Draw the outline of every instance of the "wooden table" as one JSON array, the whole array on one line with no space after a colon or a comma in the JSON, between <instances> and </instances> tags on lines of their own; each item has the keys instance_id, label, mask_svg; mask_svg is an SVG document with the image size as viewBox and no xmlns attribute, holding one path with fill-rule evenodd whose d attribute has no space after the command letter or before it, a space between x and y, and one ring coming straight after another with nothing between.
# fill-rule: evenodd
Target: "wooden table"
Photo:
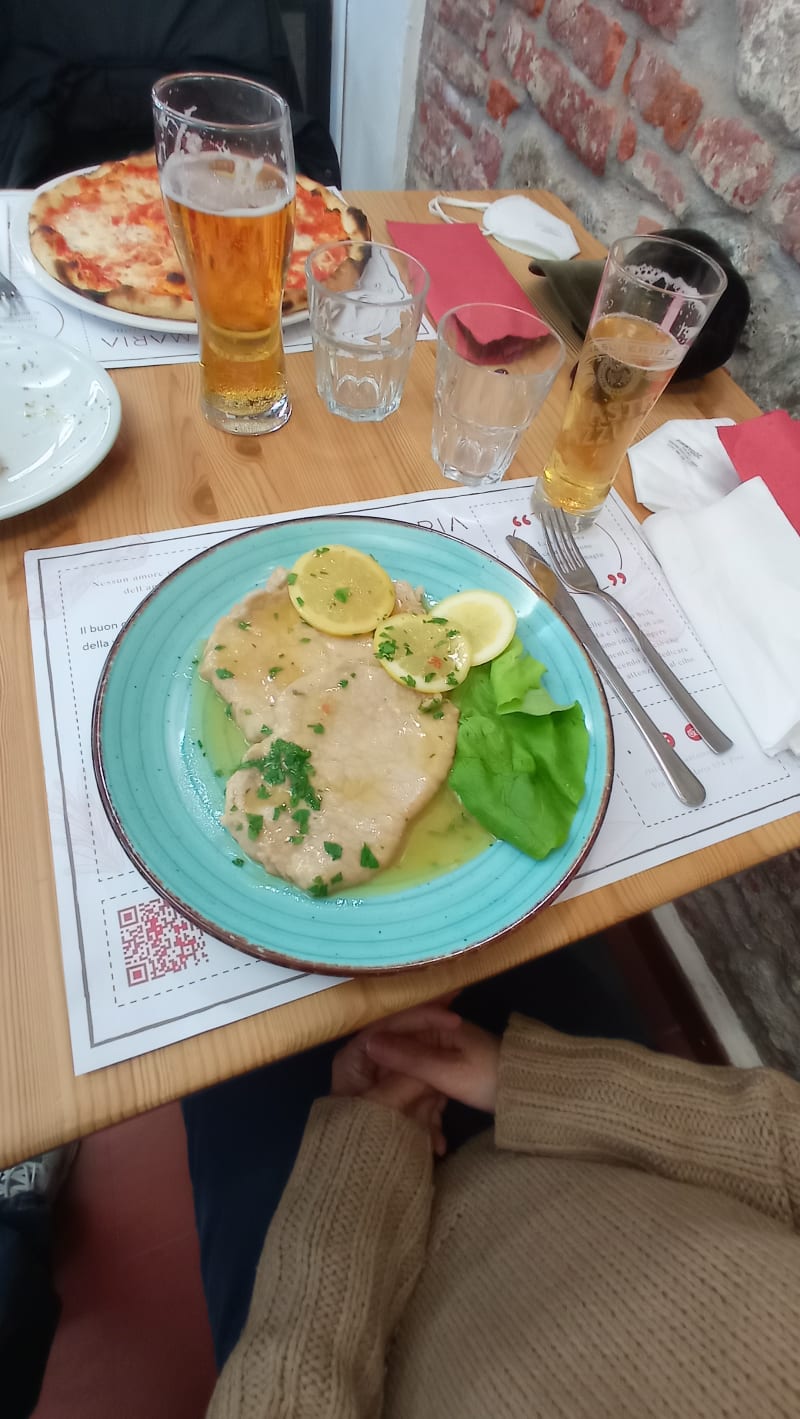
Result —
<instances>
[{"instance_id":1,"label":"wooden table","mask_svg":"<svg viewBox=\"0 0 800 1419\"><path fill-rule=\"evenodd\" d=\"M799 845L800 815L773 823L584 896L555 905L489 947L448 963L390 977L363 978L78 1079L73 1076L38 729L23 566L24 550L442 487L429 451L435 346L421 342L416 349L401 408L384 424L354 425L328 414L315 392L311 354L293 355L288 362L294 417L281 433L260 439L229 437L212 429L200 415L198 366L191 364L114 372L123 407L122 433L103 465L75 490L36 511L1 524L0 537L2 608L0 615L0 767L4 796L0 838L0 1167L354 1028L383 1015L505 969ZM718 371L693 387L681 384L664 395L644 428L646 432L673 417L752 417L758 410L726 373ZM560 425L573 360L568 358L552 394L527 435L509 477L538 473ZM377 238L385 237L386 217L427 220L427 193L352 193L370 215ZM575 353L579 342L522 257L496 248ZM586 256L603 252L557 199L537 191L535 198L571 221ZM634 505L627 470L619 488Z\"/></svg>"}]
</instances>

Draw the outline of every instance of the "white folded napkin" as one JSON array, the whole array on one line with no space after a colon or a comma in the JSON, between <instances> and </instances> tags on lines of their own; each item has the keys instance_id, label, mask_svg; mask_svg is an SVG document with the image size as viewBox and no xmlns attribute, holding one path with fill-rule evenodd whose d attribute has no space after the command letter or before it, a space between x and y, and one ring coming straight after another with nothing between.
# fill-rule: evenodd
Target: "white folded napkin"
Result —
<instances>
[{"instance_id":1,"label":"white folded napkin","mask_svg":"<svg viewBox=\"0 0 800 1419\"><path fill-rule=\"evenodd\" d=\"M642 529L677 597L710 656L720 676L763 750L771 756L787 748L800 755L800 538L760 478L753 478L713 505L697 511L659 511L645 521Z\"/></svg>"},{"instance_id":2,"label":"white folded napkin","mask_svg":"<svg viewBox=\"0 0 800 1419\"><path fill-rule=\"evenodd\" d=\"M672 508L686 510L710 505L738 486L740 479L717 433L718 427L731 425L735 422L728 418L706 420L694 419L668 421L628 450L637 500L654 512Z\"/></svg>"}]
</instances>

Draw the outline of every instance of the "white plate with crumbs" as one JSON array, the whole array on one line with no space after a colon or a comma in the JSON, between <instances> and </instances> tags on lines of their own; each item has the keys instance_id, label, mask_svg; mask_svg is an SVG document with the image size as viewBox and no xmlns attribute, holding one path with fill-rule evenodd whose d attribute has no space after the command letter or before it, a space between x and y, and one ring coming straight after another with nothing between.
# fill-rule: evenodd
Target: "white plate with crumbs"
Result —
<instances>
[{"instance_id":1,"label":"white plate with crumbs","mask_svg":"<svg viewBox=\"0 0 800 1419\"><path fill-rule=\"evenodd\" d=\"M43 504L69 490L94 470L113 446L120 428L121 408L118 393L110 377L98 364L66 344L0 326L0 519L10 518Z\"/></svg>"}]
</instances>

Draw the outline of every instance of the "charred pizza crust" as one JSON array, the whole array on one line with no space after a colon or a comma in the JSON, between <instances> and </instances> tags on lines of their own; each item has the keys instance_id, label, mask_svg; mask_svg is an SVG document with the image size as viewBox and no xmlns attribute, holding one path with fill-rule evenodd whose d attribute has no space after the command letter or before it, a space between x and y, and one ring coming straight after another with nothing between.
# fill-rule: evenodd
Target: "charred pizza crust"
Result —
<instances>
[{"instance_id":1,"label":"charred pizza crust","mask_svg":"<svg viewBox=\"0 0 800 1419\"><path fill-rule=\"evenodd\" d=\"M368 259L368 244L372 238L368 220L363 211L351 206L335 193L318 183L298 174L296 179L297 193L297 210L293 250L290 259L290 275L283 301L283 312L287 315L306 310L308 302L305 274L305 262L308 255L316 246L338 239L360 243L352 257L343 262L337 270L335 281L329 283L333 289L352 290ZM306 194L312 201L321 203L325 213L337 215L340 231L336 234L315 232L313 220L303 221ZM293 267L297 277L302 277L298 284L291 283Z\"/></svg>"}]
</instances>

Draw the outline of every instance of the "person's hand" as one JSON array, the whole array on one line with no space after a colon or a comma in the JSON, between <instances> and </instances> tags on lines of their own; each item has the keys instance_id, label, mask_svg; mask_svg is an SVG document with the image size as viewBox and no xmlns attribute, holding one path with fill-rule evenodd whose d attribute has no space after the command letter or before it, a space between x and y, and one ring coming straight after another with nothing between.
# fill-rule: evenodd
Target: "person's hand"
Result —
<instances>
[{"instance_id":1,"label":"person's hand","mask_svg":"<svg viewBox=\"0 0 800 1419\"><path fill-rule=\"evenodd\" d=\"M449 1017L446 1027L441 1020L436 1028L420 1033L390 1031L384 1021L366 1034L365 1047L371 1060L380 1068L416 1079L441 1094L488 1113L495 1112L500 1051L500 1042L496 1037L449 1012L445 1012Z\"/></svg>"},{"instance_id":2,"label":"person's hand","mask_svg":"<svg viewBox=\"0 0 800 1419\"><path fill-rule=\"evenodd\" d=\"M459 1017L449 1012L443 1004L435 1003L403 1011L362 1031L351 1039L333 1058L331 1094L340 1097L361 1097L394 1109L413 1119L429 1132L434 1150L440 1157L447 1149L441 1126L442 1113L446 1100L443 1094L417 1079L402 1076L392 1069L384 1067L371 1057L368 1050L369 1039L377 1030L383 1034L402 1035L433 1045L443 1040L459 1026Z\"/></svg>"}]
</instances>

